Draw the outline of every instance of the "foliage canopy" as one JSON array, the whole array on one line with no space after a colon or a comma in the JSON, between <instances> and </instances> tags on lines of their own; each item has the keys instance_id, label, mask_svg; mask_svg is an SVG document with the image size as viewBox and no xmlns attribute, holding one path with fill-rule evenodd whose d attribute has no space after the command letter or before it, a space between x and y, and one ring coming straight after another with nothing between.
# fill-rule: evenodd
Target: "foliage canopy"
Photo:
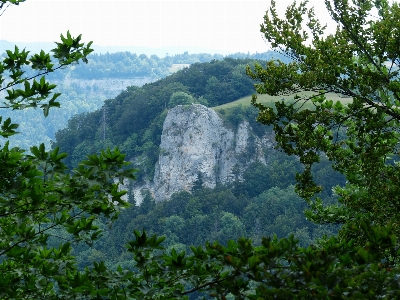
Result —
<instances>
[{"instance_id":1,"label":"foliage canopy","mask_svg":"<svg viewBox=\"0 0 400 300\"><path fill-rule=\"evenodd\" d=\"M0 299L47 298L67 297L71 293L70 282L79 279L79 273L70 252L72 243L82 241L91 244L102 232L92 223L102 215L111 221L117 217L119 209L128 205L122 198L125 192L118 189L124 178L134 178L133 172L118 149L104 151L99 155L91 155L76 168L71 173L62 161L67 155L57 148L47 152L43 144L31 148L29 154L22 149L9 147L9 142L3 139L0 154L1 167L0 176ZM57 43L51 54L42 51L38 54L29 55L29 51L15 47L14 51L6 50L6 56L0 62L0 76L1 90L7 92L2 108L17 110L29 108L41 108L46 117L51 108L61 106L56 100L60 94L51 92L56 86L47 81L45 75L80 61L87 62L87 55L93 51L90 47L92 42L86 45L81 42L81 35L74 38L68 31L66 36L60 35L61 41ZM18 124L13 124L10 118L3 120L1 116L0 136L6 138L17 133ZM63 238L60 234L63 230L68 233L67 240L57 248L47 247L47 240L52 236ZM0 10L6 4L17 4L24 1L7 1L1 0ZM32 76L27 75L27 70L36 73Z\"/></svg>"},{"instance_id":2,"label":"foliage canopy","mask_svg":"<svg viewBox=\"0 0 400 300\"><path fill-rule=\"evenodd\" d=\"M286 12L286 19L278 18L274 0L261 30L272 46L280 49L293 59L288 65L272 60L263 69L259 64L254 71L248 70L248 74L260 82L256 87L257 92L275 95L284 95L308 91L314 92L313 97L303 97L298 93L296 103L276 102L275 109L263 106L253 99L253 104L261 110L258 119L261 123L273 125L279 145L287 153L299 156L305 170L298 177L297 192L309 202L308 218L319 223L342 223L341 238L357 238L358 244L363 244L367 239L360 227L362 219L368 224L392 225L396 233L400 232L398 211L400 190L397 183L400 175L398 161L399 141L400 99L399 57L400 53L400 8L397 2L390 4L386 1L335 1L325 1L330 14L338 25L335 34L325 35L325 28L315 16L313 9L308 9L305 2L291 5ZM312 167L323 155L333 162L334 169L345 175L347 182L344 187L335 187L334 191L339 197L340 205L325 206L322 200L316 197L322 188L316 184L311 175ZM353 98L352 104L347 105L326 99L324 95L330 91ZM349 227L357 227L358 231L348 231Z\"/></svg>"},{"instance_id":3,"label":"foliage canopy","mask_svg":"<svg viewBox=\"0 0 400 300\"><path fill-rule=\"evenodd\" d=\"M247 72L251 77L260 81L256 87L257 93L284 94L314 91L317 95L306 99L298 97L296 103L277 102L274 110L252 101L260 109L259 122L273 124L279 145L288 153L299 156L305 171L298 176L297 192L309 203L308 217L317 222L331 222L344 224L339 238L331 237L307 248L300 248L294 238L263 238L260 246L255 247L250 239L242 238L237 241L229 241L226 247L216 242L192 248L191 256L182 251L162 251L163 237L149 236L144 232L134 231L135 238L127 244L127 250L132 256L132 264L129 269L109 270L103 262L94 263L93 268L78 271L70 251L70 242L62 243L59 248L47 248L47 240L52 233L61 236L62 231L50 231L56 227L64 228L71 236L65 235L73 242L83 240L89 243L100 235L93 221L100 215L112 220L126 203L122 199L124 192L117 189L125 177L134 177L119 149L103 151L100 155L91 155L70 174L62 162L65 157L57 148L47 153L43 146L31 147L31 155L18 148L9 149L7 141L0 151L2 166L0 176L0 299L72 299L184 299L197 292L207 293L211 297L226 299L228 295L237 299L263 299L267 298L292 299L395 298L399 297L398 266L398 184L399 172L397 160L400 89L398 74L400 46L399 30L400 9L397 3L390 4L386 1L326 0L326 5L338 25L336 33L323 37L324 28L304 2L290 6L283 20L277 16L274 0L260 29L274 48L279 48L294 60L288 64L272 61ZM56 68L51 62L50 55L43 52L28 58L28 52L17 48L0 62L1 83L9 76L5 106L14 109L41 106L46 116L51 107L57 107L57 94L50 95L53 87L43 76L38 82L35 78L85 59L91 51L89 43L85 48L79 37L73 38L68 32L52 52L59 64ZM333 163L335 169L346 176L346 186L334 188L340 202L339 206L324 206L322 200L314 196L322 190L311 177L311 168L325 154ZM336 92L353 97L353 102L346 106L324 98L325 92ZM6 138L15 133L17 125L8 120L2 120L0 135ZM24 65L38 71L34 79L24 77ZM305 15L312 40L308 44L308 33L302 28ZM230 214L224 214L224 222L234 221ZM217 86L215 82L210 82L210 91ZM179 219L174 217L171 224L179 224ZM0 2L18 4L18 0ZM376 10L376 18L369 17ZM24 86L15 90L19 83Z\"/></svg>"}]
</instances>

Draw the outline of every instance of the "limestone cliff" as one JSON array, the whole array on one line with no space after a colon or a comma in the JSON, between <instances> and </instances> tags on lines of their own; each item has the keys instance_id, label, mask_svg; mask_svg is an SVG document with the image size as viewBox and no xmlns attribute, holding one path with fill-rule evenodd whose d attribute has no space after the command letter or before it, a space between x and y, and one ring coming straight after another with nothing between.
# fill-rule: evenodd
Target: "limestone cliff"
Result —
<instances>
[{"instance_id":1,"label":"limestone cliff","mask_svg":"<svg viewBox=\"0 0 400 300\"><path fill-rule=\"evenodd\" d=\"M134 188L135 200L140 203L142 199L140 189L144 188L151 191L156 201L162 201L168 199L173 193L183 190L190 191L198 179L204 187L214 187L219 183L224 184L234 180L233 168L237 165L241 170L256 159L265 163L265 151L271 151L273 143L273 135L267 134L260 138L254 134L248 122L243 122L236 128L228 127L214 110L198 104L187 106L177 106L169 111L163 125L159 159L155 167L155 173L153 182L147 182L142 186Z\"/></svg>"}]
</instances>

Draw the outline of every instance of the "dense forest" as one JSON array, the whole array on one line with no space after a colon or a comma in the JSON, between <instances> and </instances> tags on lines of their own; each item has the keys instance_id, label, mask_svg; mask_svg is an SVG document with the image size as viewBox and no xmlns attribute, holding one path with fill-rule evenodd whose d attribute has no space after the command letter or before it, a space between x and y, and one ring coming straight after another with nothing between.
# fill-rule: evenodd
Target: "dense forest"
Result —
<instances>
[{"instance_id":1,"label":"dense forest","mask_svg":"<svg viewBox=\"0 0 400 300\"><path fill-rule=\"evenodd\" d=\"M99 54L93 54L88 57L89 62L89 66L80 65L76 66L69 74L70 78L88 79L117 78L148 77L159 79L171 74L170 68L175 64L191 65L197 63L210 62L214 60L222 60L227 57L244 59L267 60L274 58L282 58L287 61L281 54L271 51L253 54L237 53L225 56L218 54L210 54L206 53L194 54L190 54L187 52L161 58L156 55L152 55L148 56L144 54L138 55L134 53L126 52Z\"/></svg>"},{"instance_id":2,"label":"dense forest","mask_svg":"<svg viewBox=\"0 0 400 300\"><path fill-rule=\"evenodd\" d=\"M291 60L259 60L248 57L196 62L167 77L142 85L130 85L116 96L106 100L99 110L79 114L68 122L67 128L58 131L51 150L47 150L44 143L31 147L29 151L10 145L9 137L17 135L18 125L4 114L0 116L0 136L3 142L0 151L0 299L289 299L398 299L400 294L399 205L400 71L400 5L396 2L382 1L332 0L324 2L331 17L337 24L336 31L330 34L307 1L289 5L281 18L274 0L265 14L260 29L267 42ZM174 193L170 198L155 202L150 191L144 191L144 200L136 206L136 194L128 193L134 180L151 179L157 157L162 123L169 109L176 105L181 112L197 107L221 117L218 122L233 126L248 122L254 130L251 137L273 133L275 148L259 160L250 160L245 169L235 168L231 182L210 189L205 187L200 172L190 190ZM23 113L26 109L38 108L46 117L61 106L46 75L61 69L60 78L72 80L66 67L89 62L92 42L82 44L81 35L73 37L68 30L51 54L46 52L30 55L18 47L7 51L0 61L0 91L5 94L3 108ZM90 76L103 76L101 70L113 71L117 83L118 69L98 61ZM17 5L25 0L3 0L0 6L0 15L11 5ZM149 72L149 66L145 64L134 72ZM262 102L261 95L266 95L275 101ZM123 75L130 71L117 63ZM236 105L244 99L253 105ZM132 55L125 62L136 61L136 56ZM250 86L257 92L250 97Z\"/></svg>"},{"instance_id":3,"label":"dense forest","mask_svg":"<svg viewBox=\"0 0 400 300\"><path fill-rule=\"evenodd\" d=\"M151 176L155 163L158 159L158 154L163 122L166 116L167 111L172 105L198 103L208 106L215 106L230 102L252 93L254 82L245 73L246 64L254 65L256 61L249 59L238 59L226 58L220 61L215 60L205 63L196 63L165 78L141 87L131 86L113 99L106 100L102 109L88 114L77 115L68 121L68 126L56 133L55 146L59 146L70 154L66 161L71 165L84 158L86 154L93 153L107 146L119 146L131 158L142 157L141 169ZM248 119L255 123L256 109L253 109L253 117ZM177 97L178 93L184 93L182 97ZM103 126L98 126L102 122Z\"/></svg>"},{"instance_id":4,"label":"dense forest","mask_svg":"<svg viewBox=\"0 0 400 300\"><path fill-rule=\"evenodd\" d=\"M166 56L161 58L156 55L151 55L139 54L128 52L120 52L99 54L95 53L88 55L88 65L78 64L71 68L63 68L49 75L49 79L53 80L74 79L82 79L86 80L108 78L124 78L147 77L155 79L163 78L171 74L170 68L174 65L189 65L199 63L210 62L214 60L222 60L225 58L246 59L261 60L265 61L279 58L287 62L289 59L274 51L269 51L262 53L241 53L239 52L225 56L218 54L201 53L197 54L190 54L187 52L170 56ZM27 67L25 71L28 76L36 74ZM0 58L4 58L8 55L5 52L0 54Z\"/></svg>"},{"instance_id":5,"label":"dense forest","mask_svg":"<svg viewBox=\"0 0 400 300\"><path fill-rule=\"evenodd\" d=\"M149 191L145 193L144 199L140 206L134 205L122 212L118 220L108 230L105 225L99 224L104 230L104 234L91 248L81 245L73 250L82 268L100 260L106 261L109 267L115 267L123 262L127 265L131 264L123 245L133 238L133 229L143 229L150 233L166 236L167 247L188 251L190 246L217 240L225 245L229 239L236 239L242 236L251 237L255 243L260 243L262 236L271 236L286 237L294 233L304 247L325 236L336 234L337 226L316 225L306 220L304 211L308 205L294 193L295 174L303 168L295 156L289 157L277 150L273 155L268 157L268 165L257 162L250 164L243 174L236 173L236 180L231 184L224 186L220 185L213 189L203 188L200 178L191 193L184 191L172 195L171 199L156 204ZM210 106L216 106L229 103L253 92L254 82L245 73L246 66L254 66L259 60L226 58L204 63L196 63L165 78L141 87L130 87L113 99L106 100L102 109L91 113L77 115L70 120L67 127L57 132L53 147L58 146L69 154L65 161L71 166L75 165L89 154L98 152L106 147L118 147L127 154L127 158L134 161L137 169L136 181L153 179L155 165L159 157L159 148L163 122L169 109L176 105L198 103ZM256 122L257 110L250 105L244 106L240 105L218 111L223 120L235 128L246 119L255 130L256 134L261 136L272 129ZM324 198L335 204L336 199L331 190L333 186L344 183L344 178L333 171L328 160L324 160L313 171L320 184L326 187L324 191ZM129 190L128 195L130 203L135 203L134 195Z\"/></svg>"},{"instance_id":6,"label":"dense forest","mask_svg":"<svg viewBox=\"0 0 400 300\"><path fill-rule=\"evenodd\" d=\"M280 238L286 238L293 234L298 239L301 246L308 246L319 239L337 234L338 226L332 225L317 225L307 220L304 215L307 205L294 191L294 174L300 168L299 163L292 159L287 159L282 153L277 153L272 161L272 165L265 166L258 162L250 166L244 175L244 181L238 182L225 186L219 186L214 189L200 188L194 189L191 193L184 191L173 194L169 200L156 204L148 191L140 206L132 206L121 212L120 216L110 229L102 223L95 223L103 229L103 236L90 247L82 244L73 247L73 252L77 258L80 269L92 265L93 262L105 261L108 267L115 269L119 264L127 268L133 264L131 256L126 252L125 245L134 238L133 230L145 230L150 234L156 234L167 237L164 245L168 251L173 249L190 253L190 246L203 244L207 241L217 241L223 245L227 245L228 240L236 239L246 236L253 240L254 245L260 245L263 236L276 236ZM343 184L344 180L341 176L332 176L329 162L325 162L314 172L322 184L332 185ZM324 199L330 199L331 203L336 203L335 197L329 191L324 194Z\"/></svg>"},{"instance_id":7,"label":"dense forest","mask_svg":"<svg viewBox=\"0 0 400 300\"><path fill-rule=\"evenodd\" d=\"M224 57L218 54L190 54L186 52L182 54L160 58L155 55L147 56L143 54L139 55L128 52L117 52L119 53L93 54L88 55L88 65L78 64L70 68L61 68L47 76L58 85L54 91L62 94L58 99L62 106L62 110L58 110L57 115L49 115L46 119L40 110L27 109L22 112L4 110L2 114L4 118L11 117L19 126L21 134L9 138L12 145L27 149L36 144L38 140L43 141L48 148L55 138L55 132L67 126L68 120L77 115L98 110L103 106L105 100L114 98L131 85L140 86L163 78L179 70L192 64L208 62L215 60L222 61ZM276 52L270 51L265 53L253 54L238 53L227 56L232 58L251 59L257 59L265 61L274 57L286 58ZM31 76L35 74L34 70L25 67L26 76ZM7 54L2 52L0 59L6 58ZM0 96L6 96L4 91ZM248 88L245 93L250 93ZM217 84L214 88L218 88Z\"/></svg>"}]
</instances>

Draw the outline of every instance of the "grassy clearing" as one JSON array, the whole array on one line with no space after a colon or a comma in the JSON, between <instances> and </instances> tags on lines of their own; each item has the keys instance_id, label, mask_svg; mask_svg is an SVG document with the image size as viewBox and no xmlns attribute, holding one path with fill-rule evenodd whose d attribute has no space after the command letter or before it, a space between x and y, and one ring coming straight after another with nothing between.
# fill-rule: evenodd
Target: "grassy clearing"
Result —
<instances>
[{"instance_id":1,"label":"grassy clearing","mask_svg":"<svg viewBox=\"0 0 400 300\"><path fill-rule=\"evenodd\" d=\"M273 106L276 101L287 100L289 101L294 100L294 95L288 96L279 96L261 95L257 95L257 101L267 106ZM251 95L243 97L235 101L218 106L212 108L217 111L221 109L229 109L236 106L240 105L247 106L251 105L251 101L252 97ZM344 98L334 93L326 93L326 98L335 102L339 101L344 104L349 104L352 100L352 98ZM302 96L310 96L314 94L311 92L304 92L297 95Z\"/></svg>"}]
</instances>

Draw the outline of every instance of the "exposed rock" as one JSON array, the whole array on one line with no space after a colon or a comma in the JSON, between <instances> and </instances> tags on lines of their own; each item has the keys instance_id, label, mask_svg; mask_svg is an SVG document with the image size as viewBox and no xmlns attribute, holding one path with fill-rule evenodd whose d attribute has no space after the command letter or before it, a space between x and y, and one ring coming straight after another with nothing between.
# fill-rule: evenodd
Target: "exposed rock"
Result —
<instances>
[{"instance_id":1,"label":"exposed rock","mask_svg":"<svg viewBox=\"0 0 400 300\"><path fill-rule=\"evenodd\" d=\"M154 197L156 202L168 199L173 193L183 190L190 191L200 175L204 187L214 188L217 184L224 184L233 180L232 168L237 164L242 169L250 163L256 160L266 163L264 150L273 148L273 137L267 135L260 139L252 133L248 122L241 123L235 132L227 127L215 111L200 104L194 104L190 106L177 106L169 111L163 125L163 130L161 140L159 160L155 168L155 174L153 182ZM146 184L147 190L152 188Z\"/></svg>"},{"instance_id":2,"label":"exposed rock","mask_svg":"<svg viewBox=\"0 0 400 300\"><path fill-rule=\"evenodd\" d=\"M145 182L138 185L134 185L132 189L131 188L131 193L132 193L135 200L135 204L138 205L139 205L143 202L144 196L144 192L147 190L154 196L153 192L154 188L154 186L152 182L146 181ZM130 188L126 184L124 188Z\"/></svg>"}]
</instances>

